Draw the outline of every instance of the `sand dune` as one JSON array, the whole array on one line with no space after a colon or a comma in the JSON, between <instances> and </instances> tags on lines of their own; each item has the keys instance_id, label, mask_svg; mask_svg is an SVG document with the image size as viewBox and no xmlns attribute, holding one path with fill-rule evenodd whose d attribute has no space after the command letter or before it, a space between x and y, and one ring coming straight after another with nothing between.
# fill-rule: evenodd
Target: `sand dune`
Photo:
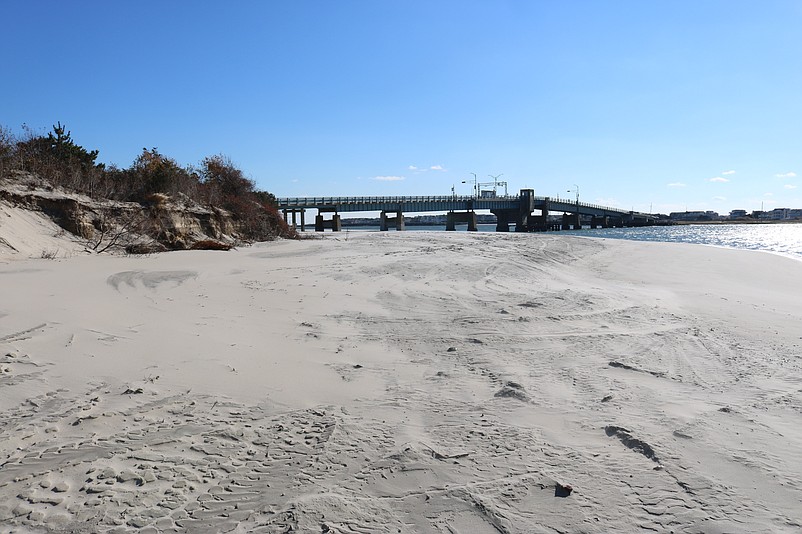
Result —
<instances>
[{"instance_id":1,"label":"sand dune","mask_svg":"<svg viewBox=\"0 0 802 534\"><path fill-rule=\"evenodd\" d=\"M55 260L0 255L0 526L7 532L416 532L481 533L653 531L662 532L798 532L802 527L802 301L797 290L802 263L772 255L687 245L604 241L553 235L352 232L321 239L267 243L228 252L179 252L143 257L78 256Z\"/></svg>"}]
</instances>

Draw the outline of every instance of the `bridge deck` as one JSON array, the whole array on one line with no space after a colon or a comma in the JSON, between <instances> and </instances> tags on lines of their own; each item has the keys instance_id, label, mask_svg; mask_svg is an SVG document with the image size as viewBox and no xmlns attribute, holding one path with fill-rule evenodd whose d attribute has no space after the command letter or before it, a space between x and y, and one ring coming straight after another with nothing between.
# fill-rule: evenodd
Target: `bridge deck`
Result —
<instances>
[{"instance_id":1,"label":"bridge deck","mask_svg":"<svg viewBox=\"0 0 802 534\"><path fill-rule=\"evenodd\" d=\"M313 197L281 198L277 199L278 209L316 209L322 212L365 212L374 211L397 212L430 212L464 210L517 210L521 208L522 196L477 197L469 196L389 196L387 197ZM549 211L557 212L578 213L582 215L601 217L624 217L651 218L651 215L586 203L535 196L533 208L539 210L547 207Z\"/></svg>"}]
</instances>

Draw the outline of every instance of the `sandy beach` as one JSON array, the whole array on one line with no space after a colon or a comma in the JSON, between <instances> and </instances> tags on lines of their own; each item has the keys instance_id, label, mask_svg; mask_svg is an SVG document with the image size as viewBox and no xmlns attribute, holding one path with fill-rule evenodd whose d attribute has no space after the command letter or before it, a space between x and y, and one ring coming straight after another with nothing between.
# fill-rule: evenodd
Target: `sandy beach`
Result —
<instances>
[{"instance_id":1,"label":"sandy beach","mask_svg":"<svg viewBox=\"0 0 802 534\"><path fill-rule=\"evenodd\" d=\"M802 262L768 254L691 245L602 240L546 234L479 234L435 232L341 233L314 239L263 243L226 252L176 252L139 257L88 255L55 242L65 253L52 260L0 251L0 532L288 532L359 533L706 532L799 532L802 528ZM32 256L43 246L27 239Z\"/></svg>"}]
</instances>

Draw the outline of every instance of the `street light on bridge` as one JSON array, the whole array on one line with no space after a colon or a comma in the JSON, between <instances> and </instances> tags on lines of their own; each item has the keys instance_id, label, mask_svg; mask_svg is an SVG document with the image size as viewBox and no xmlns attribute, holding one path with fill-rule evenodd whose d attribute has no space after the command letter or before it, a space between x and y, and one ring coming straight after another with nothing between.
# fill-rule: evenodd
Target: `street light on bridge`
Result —
<instances>
[{"instance_id":1,"label":"street light on bridge","mask_svg":"<svg viewBox=\"0 0 802 534\"><path fill-rule=\"evenodd\" d=\"M576 194L576 200L577 210L579 207L579 199L580 189L578 185L576 184L572 184L575 186L575 190L567 190L568 193L575 192Z\"/></svg>"},{"instance_id":2,"label":"street light on bridge","mask_svg":"<svg viewBox=\"0 0 802 534\"><path fill-rule=\"evenodd\" d=\"M503 185L505 189L505 197L508 196L507 189L507 182L505 181L503 182L498 180L499 177L503 176L503 173L494 176L492 175L488 175L489 177L493 179L493 192L495 197L497 187Z\"/></svg>"},{"instance_id":3,"label":"street light on bridge","mask_svg":"<svg viewBox=\"0 0 802 534\"><path fill-rule=\"evenodd\" d=\"M474 177L474 178L471 182L471 180L462 181L463 184L472 183L473 185L473 194L474 198L478 198L478 181L476 173L470 172Z\"/></svg>"}]
</instances>

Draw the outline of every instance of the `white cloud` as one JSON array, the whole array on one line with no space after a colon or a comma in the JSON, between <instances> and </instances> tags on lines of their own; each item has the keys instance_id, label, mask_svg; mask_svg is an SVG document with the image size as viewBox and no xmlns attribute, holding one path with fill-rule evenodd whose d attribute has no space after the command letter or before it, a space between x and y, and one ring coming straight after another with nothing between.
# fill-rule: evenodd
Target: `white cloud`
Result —
<instances>
[{"instance_id":1,"label":"white cloud","mask_svg":"<svg viewBox=\"0 0 802 534\"><path fill-rule=\"evenodd\" d=\"M721 183L726 183L730 181L729 179L721 177L716 177L709 179L710 182Z\"/></svg>"},{"instance_id":2,"label":"white cloud","mask_svg":"<svg viewBox=\"0 0 802 534\"><path fill-rule=\"evenodd\" d=\"M772 197L773 195L773 193L769 192L763 194L765 195L763 196L768 197Z\"/></svg>"},{"instance_id":3,"label":"white cloud","mask_svg":"<svg viewBox=\"0 0 802 534\"><path fill-rule=\"evenodd\" d=\"M718 196L716 196L712 198L712 200L722 202L720 201L725 201L727 200L726 197Z\"/></svg>"},{"instance_id":4,"label":"white cloud","mask_svg":"<svg viewBox=\"0 0 802 534\"><path fill-rule=\"evenodd\" d=\"M679 182L675 182L667 184L667 187L676 188L686 187L686 184Z\"/></svg>"},{"instance_id":5,"label":"white cloud","mask_svg":"<svg viewBox=\"0 0 802 534\"><path fill-rule=\"evenodd\" d=\"M291 182L293 183L297 183L300 181L297 179L292 179Z\"/></svg>"},{"instance_id":6,"label":"white cloud","mask_svg":"<svg viewBox=\"0 0 802 534\"><path fill-rule=\"evenodd\" d=\"M774 175L778 178L793 178L797 176L798 175L794 172L788 172L784 173L781 173Z\"/></svg>"},{"instance_id":7,"label":"white cloud","mask_svg":"<svg viewBox=\"0 0 802 534\"><path fill-rule=\"evenodd\" d=\"M795 189L799 186L792 184L787 184L783 186L785 187L783 188L788 189Z\"/></svg>"},{"instance_id":8,"label":"white cloud","mask_svg":"<svg viewBox=\"0 0 802 534\"><path fill-rule=\"evenodd\" d=\"M721 173L721 174L725 176L735 174L736 171L732 170L728 170Z\"/></svg>"},{"instance_id":9,"label":"white cloud","mask_svg":"<svg viewBox=\"0 0 802 534\"><path fill-rule=\"evenodd\" d=\"M448 169L441 165L433 165L426 168L419 167L415 165L410 165L406 168L410 171L416 173L421 173L429 171L440 171L444 172Z\"/></svg>"},{"instance_id":10,"label":"white cloud","mask_svg":"<svg viewBox=\"0 0 802 534\"><path fill-rule=\"evenodd\" d=\"M376 176L371 179L377 181L379 181L391 182L392 181L401 181L405 180L405 177L401 176Z\"/></svg>"}]
</instances>

